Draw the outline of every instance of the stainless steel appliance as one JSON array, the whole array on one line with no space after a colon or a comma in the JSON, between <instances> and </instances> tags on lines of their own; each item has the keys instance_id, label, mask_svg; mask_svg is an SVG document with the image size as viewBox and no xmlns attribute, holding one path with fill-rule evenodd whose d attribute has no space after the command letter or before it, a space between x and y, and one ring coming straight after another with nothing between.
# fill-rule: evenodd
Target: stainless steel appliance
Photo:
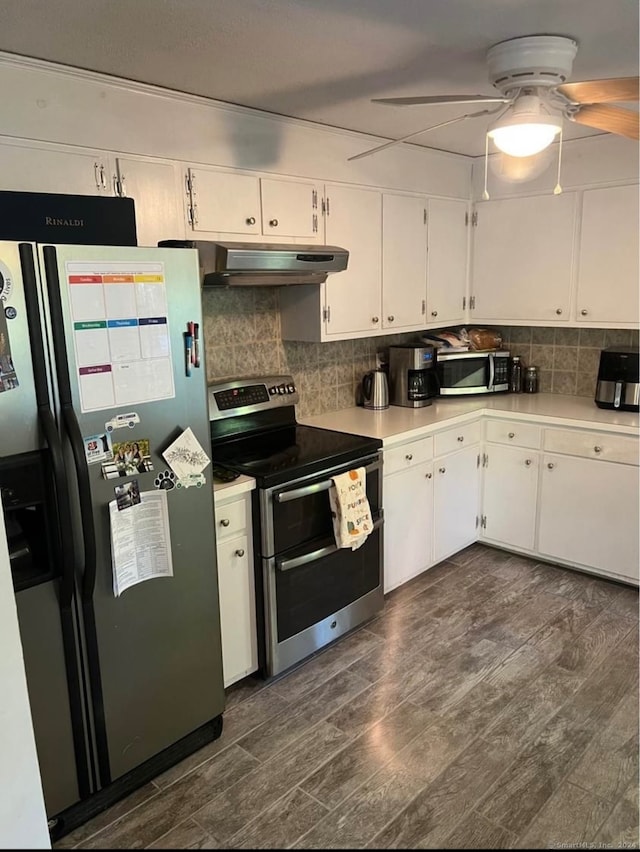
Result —
<instances>
[{"instance_id":1,"label":"stainless steel appliance","mask_svg":"<svg viewBox=\"0 0 640 852\"><path fill-rule=\"evenodd\" d=\"M212 486L175 489L161 453L187 425L204 448L209 441L205 366L185 372L184 337L188 322L203 323L196 252L145 248L0 242L0 480L32 717L46 807L55 839L220 734L224 706ZM150 535L134 553L152 573L163 552L171 555L174 575L144 580L115 597L110 516L122 516L122 543L133 546L125 528L137 509L136 520ZM145 461L110 478L115 443L136 442L149 450ZM115 512L117 487L124 483L132 501L137 490L140 504ZM166 500L169 535L160 534L158 518L148 507Z\"/></svg>"},{"instance_id":2,"label":"stainless steel appliance","mask_svg":"<svg viewBox=\"0 0 640 852\"><path fill-rule=\"evenodd\" d=\"M258 619L264 626L259 637L260 668L264 677L278 674L373 616L383 607L383 544L381 440L297 424L294 405L299 398L291 375L244 378L209 386L212 451L215 464L256 478L257 487L253 494L255 572ZM359 467L365 467L367 493L375 528L359 549L336 548L328 493L334 475Z\"/></svg>"},{"instance_id":3,"label":"stainless steel appliance","mask_svg":"<svg viewBox=\"0 0 640 852\"><path fill-rule=\"evenodd\" d=\"M386 374L383 370L377 370L366 373L363 377L362 382L363 407L368 409L375 410L385 409L389 407L389 397L388 382Z\"/></svg>"},{"instance_id":4,"label":"stainless steel appliance","mask_svg":"<svg viewBox=\"0 0 640 852\"><path fill-rule=\"evenodd\" d=\"M434 346L426 344L422 346L414 346L410 345L389 347L389 369L390 401L392 405L417 408L430 405L438 393L437 375L435 370L436 358L436 350Z\"/></svg>"},{"instance_id":5,"label":"stainless steel appliance","mask_svg":"<svg viewBox=\"0 0 640 852\"><path fill-rule=\"evenodd\" d=\"M348 251L341 247L321 245L293 245L285 244L168 240L159 242L159 246L174 248L194 248L198 250L202 283L206 286L218 285L227 286L239 286L317 284L325 282L328 274L346 270L348 261Z\"/></svg>"},{"instance_id":6,"label":"stainless steel appliance","mask_svg":"<svg viewBox=\"0 0 640 852\"><path fill-rule=\"evenodd\" d=\"M598 407L606 409L616 409L636 412L640 410L640 361L639 348L634 346L611 346L601 351L595 397L595 401Z\"/></svg>"},{"instance_id":7,"label":"stainless steel appliance","mask_svg":"<svg viewBox=\"0 0 640 852\"><path fill-rule=\"evenodd\" d=\"M473 351L447 351L439 350L437 354L436 370L439 384L439 392L441 396L478 394L509 391L509 374L510 352L506 350L500 350L487 352Z\"/></svg>"}]
</instances>

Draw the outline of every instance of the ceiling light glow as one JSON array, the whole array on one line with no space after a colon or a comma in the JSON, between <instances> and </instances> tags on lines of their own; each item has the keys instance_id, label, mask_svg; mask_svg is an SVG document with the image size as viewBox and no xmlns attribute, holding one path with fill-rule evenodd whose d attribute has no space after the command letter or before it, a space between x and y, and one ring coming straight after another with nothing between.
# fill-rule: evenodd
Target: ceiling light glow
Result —
<instances>
[{"instance_id":1,"label":"ceiling light glow","mask_svg":"<svg viewBox=\"0 0 640 852\"><path fill-rule=\"evenodd\" d=\"M539 97L535 95L527 95L519 98L487 132L488 137L492 139L497 148L512 157L528 157L540 152L549 146L562 129L562 118L544 111Z\"/></svg>"}]
</instances>

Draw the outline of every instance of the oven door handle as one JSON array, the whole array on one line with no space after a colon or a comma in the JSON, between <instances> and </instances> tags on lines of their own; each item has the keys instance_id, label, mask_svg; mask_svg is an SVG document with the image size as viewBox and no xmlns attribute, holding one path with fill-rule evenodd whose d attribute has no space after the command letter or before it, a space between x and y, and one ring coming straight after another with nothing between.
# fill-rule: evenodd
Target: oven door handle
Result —
<instances>
[{"instance_id":1,"label":"oven door handle","mask_svg":"<svg viewBox=\"0 0 640 852\"><path fill-rule=\"evenodd\" d=\"M333 544L305 554L301 556L289 559L280 560L276 560L276 568L280 571L287 571L314 562L339 550L338 546ZM383 516L374 521L372 532L380 527L383 523Z\"/></svg>"},{"instance_id":2,"label":"oven door handle","mask_svg":"<svg viewBox=\"0 0 640 852\"><path fill-rule=\"evenodd\" d=\"M320 482L314 483L310 485L295 489L274 493L273 498L277 503L284 503L328 490L333 486L333 479L329 479ZM365 467L365 473L369 473L379 468L379 463L377 462Z\"/></svg>"}]
</instances>

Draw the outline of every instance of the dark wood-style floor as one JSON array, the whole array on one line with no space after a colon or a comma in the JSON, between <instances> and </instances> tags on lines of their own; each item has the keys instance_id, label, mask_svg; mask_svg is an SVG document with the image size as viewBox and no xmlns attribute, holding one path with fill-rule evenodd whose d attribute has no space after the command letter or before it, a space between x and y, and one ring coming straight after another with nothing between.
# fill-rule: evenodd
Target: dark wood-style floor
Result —
<instances>
[{"instance_id":1,"label":"dark wood-style floor","mask_svg":"<svg viewBox=\"0 0 640 852\"><path fill-rule=\"evenodd\" d=\"M229 692L222 737L60 841L56 847L107 848L535 848L597 845L604 849L638 845L638 593L631 588L474 544L388 596L383 615L272 684L250 679Z\"/></svg>"}]
</instances>

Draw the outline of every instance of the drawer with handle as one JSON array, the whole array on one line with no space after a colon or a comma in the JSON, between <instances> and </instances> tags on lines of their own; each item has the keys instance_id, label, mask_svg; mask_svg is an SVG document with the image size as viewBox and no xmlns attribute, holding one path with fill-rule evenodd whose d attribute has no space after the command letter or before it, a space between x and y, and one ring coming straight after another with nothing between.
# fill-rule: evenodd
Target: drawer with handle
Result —
<instances>
[{"instance_id":1,"label":"drawer with handle","mask_svg":"<svg viewBox=\"0 0 640 852\"><path fill-rule=\"evenodd\" d=\"M433 437L429 436L424 438L404 444L400 446L384 450L383 462L384 466L383 468L385 475L417 465L433 458Z\"/></svg>"},{"instance_id":2,"label":"drawer with handle","mask_svg":"<svg viewBox=\"0 0 640 852\"><path fill-rule=\"evenodd\" d=\"M487 420L485 428L485 435L488 442L498 443L527 448L540 449L542 438L542 427L533 424L515 421L495 420Z\"/></svg>"},{"instance_id":3,"label":"drawer with handle","mask_svg":"<svg viewBox=\"0 0 640 852\"><path fill-rule=\"evenodd\" d=\"M440 456L479 442L481 437L481 421L476 421L439 433L434 436L434 452L436 456Z\"/></svg>"},{"instance_id":4,"label":"drawer with handle","mask_svg":"<svg viewBox=\"0 0 640 852\"><path fill-rule=\"evenodd\" d=\"M544 436L544 449L550 452L558 453L634 465L638 466L640 462L639 454L640 444L637 438L609 433L585 432L555 429L546 429Z\"/></svg>"},{"instance_id":5,"label":"drawer with handle","mask_svg":"<svg viewBox=\"0 0 640 852\"><path fill-rule=\"evenodd\" d=\"M216 504L215 508L216 534L217 539L225 538L239 533L245 530L247 526L247 502L242 498L240 499L231 501L224 503Z\"/></svg>"}]
</instances>

